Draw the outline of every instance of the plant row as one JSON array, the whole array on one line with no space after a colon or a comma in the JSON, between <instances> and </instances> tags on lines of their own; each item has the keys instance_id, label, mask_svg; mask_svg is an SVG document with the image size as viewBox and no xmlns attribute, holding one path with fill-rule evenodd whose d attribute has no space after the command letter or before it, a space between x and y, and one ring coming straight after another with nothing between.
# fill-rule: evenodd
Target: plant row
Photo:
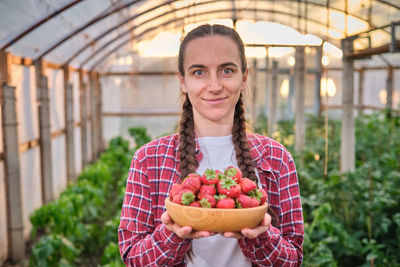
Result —
<instances>
[{"instance_id":1,"label":"plant row","mask_svg":"<svg viewBox=\"0 0 400 267\"><path fill-rule=\"evenodd\" d=\"M370 114L357 117L355 122L356 158L355 171L344 173L340 173L340 154L341 122L336 120L329 120L327 124L323 117L309 117L307 121L306 144L305 150L299 154L294 153L293 122L287 121L280 123L278 133L274 136L287 147L294 155L299 177L305 223L304 266L400 266L400 123L400 117L388 117L383 113ZM266 121L258 124L258 130L265 131L266 125Z\"/></svg>"},{"instance_id":2,"label":"plant row","mask_svg":"<svg viewBox=\"0 0 400 267\"><path fill-rule=\"evenodd\" d=\"M33 245L30 257L30 266L124 266L119 256L117 230L119 223L120 212L124 194L126 178L133 152L129 147L129 142L120 137L111 140L107 149L96 162L86 167L77 179L76 183L68 186L58 199L37 209L31 216ZM141 128L129 129L139 146L148 140L145 130Z\"/></svg>"}]
</instances>

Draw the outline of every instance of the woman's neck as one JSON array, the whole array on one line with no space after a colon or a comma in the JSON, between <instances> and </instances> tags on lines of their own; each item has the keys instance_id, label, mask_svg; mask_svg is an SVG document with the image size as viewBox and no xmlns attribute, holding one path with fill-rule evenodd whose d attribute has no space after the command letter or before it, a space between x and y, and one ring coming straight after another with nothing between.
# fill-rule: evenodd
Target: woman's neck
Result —
<instances>
[{"instance_id":1,"label":"woman's neck","mask_svg":"<svg viewBox=\"0 0 400 267\"><path fill-rule=\"evenodd\" d=\"M232 134L233 121L232 123L215 122L209 121L206 122L202 120L198 121L195 120L195 124L194 126L197 137L201 137L212 136L216 137L219 136L227 136Z\"/></svg>"}]
</instances>

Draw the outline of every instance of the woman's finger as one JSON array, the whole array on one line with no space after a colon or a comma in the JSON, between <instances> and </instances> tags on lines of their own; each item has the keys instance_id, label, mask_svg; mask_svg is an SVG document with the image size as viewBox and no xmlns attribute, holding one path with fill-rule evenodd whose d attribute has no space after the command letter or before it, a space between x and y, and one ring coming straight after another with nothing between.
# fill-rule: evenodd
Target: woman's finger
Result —
<instances>
[{"instance_id":1,"label":"woman's finger","mask_svg":"<svg viewBox=\"0 0 400 267\"><path fill-rule=\"evenodd\" d=\"M270 215L266 213L264 217L262 223L261 221L260 225L252 229L248 228L246 228L242 229L241 233L246 237L252 239L256 238L261 234L267 231L271 222L271 217Z\"/></svg>"},{"instance_id":2,"label":"woman's finger","mask_svg":"<svg viewBox=\"0 0 400 267\"><path fill-rule=\"evenodd\" d=\"M227 232L223 233L223 236L227 238L233 238L240 239L244 237L240 232Z\"/></svg>"},{"instance_id":3,"label":"woman's finger","mask_svg":"<svg viewBox=\"0 0 400 267\"><path fill-rule=\"evenodd\" d=\"M208 237L214 235L215 233L207 231L193 231L193 233L191 233L189 237L195 239L199 238Z\"/></svg>"},{"instance_id":4,"label":"woman's finger","mask_svg":"<svg viewBox=\"0 0 400 267\"><path fill-rule=\"evenodd\" d=\"M173 222L168 213L169 212L165 212L161 215L161 219L162 223L167 225L168 224L174 223Z\"/></svg>"}]
</instances>

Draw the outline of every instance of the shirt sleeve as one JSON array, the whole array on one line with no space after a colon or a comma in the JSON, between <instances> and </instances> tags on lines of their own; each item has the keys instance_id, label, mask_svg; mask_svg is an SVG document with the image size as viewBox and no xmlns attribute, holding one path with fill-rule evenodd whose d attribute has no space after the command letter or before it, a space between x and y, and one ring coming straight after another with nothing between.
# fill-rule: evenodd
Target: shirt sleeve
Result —
<instances>
[{"instance_id":1,"label":"shirt sleeve","mask_svg":"<svg viewBox=\"0 0 400 267\"><path fill-rule=\"evenodd\" d=\"M170 231L162 224L155 225L154 214L151 201L150 192L150 186L148 181L146 168L141 165L136 155L132 161L127 181L126 190L121 213L120 224L118 229L119 239L119 246L121 257L127 266L184 266L185 253L189 250L191 244L189 239L183 239L179 237L174 233Z\"/></svg>"},{"instance_id":2,"label":"shirt sleeve","mask_svg":"<svg viewBox=\"0 0 400 267\"><path fill-rule=\"evenodd\" d=\"M279 224L277 227L270 226L267 232L254 239L243 238L239 240L239 244L245 256L254 264L258 266L300 266L303 259L303 249L304 227L302 211L299 188L298 179L293 159L289 156L288 164L283 163L280 172L280 176L278 180L279 184L280 206L280 213L278 218Z\"/></svg>"}]
</instances>

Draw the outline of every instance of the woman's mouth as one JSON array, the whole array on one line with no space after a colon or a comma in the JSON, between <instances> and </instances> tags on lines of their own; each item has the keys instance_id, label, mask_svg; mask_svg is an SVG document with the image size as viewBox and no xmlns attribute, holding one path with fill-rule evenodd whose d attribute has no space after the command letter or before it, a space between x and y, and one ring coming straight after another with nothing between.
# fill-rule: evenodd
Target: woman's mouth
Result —
<instances>
[{"instance_id":1,"label":"woman's mouth","mask_svg":"<svg viewBox=\"0 0 400 267\"><path fill-rule=\"evenodd\" d=\"M221 97L217 98L213 98L205 99L203 100L209 104L214 105L222 103L226 98L227 100L227 97Z\"/></svg>"}]
</instances>

